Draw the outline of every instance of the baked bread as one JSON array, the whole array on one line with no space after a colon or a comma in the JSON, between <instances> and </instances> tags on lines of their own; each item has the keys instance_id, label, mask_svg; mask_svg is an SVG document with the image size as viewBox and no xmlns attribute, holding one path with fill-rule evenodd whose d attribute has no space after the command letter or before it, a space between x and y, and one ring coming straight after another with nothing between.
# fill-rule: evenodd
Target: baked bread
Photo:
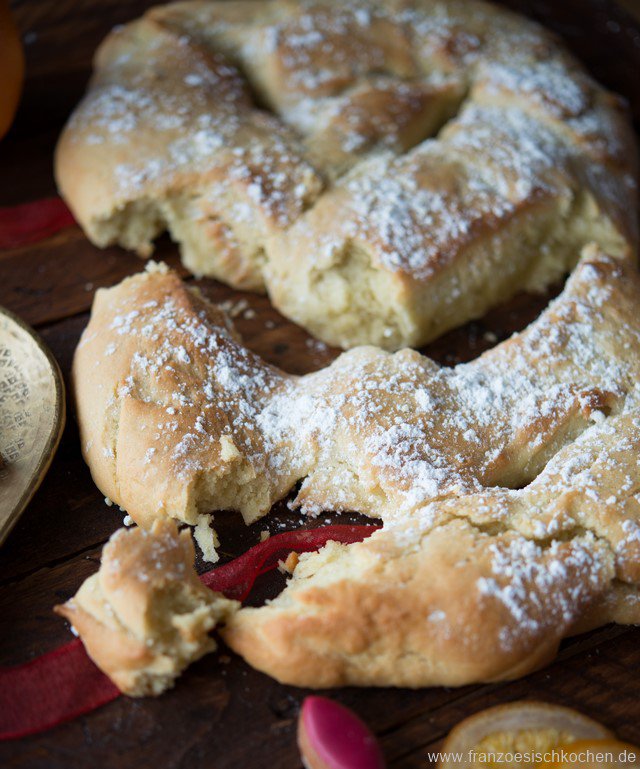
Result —
<instances>
[{"instance_id":1,"label":"baked bread","mask_svg":"<svg viewBox=\"0 0 640 769\"><path fill-rule=\"evenodd\" d=\"M194 568L194 548L189 530L178 533L175 521L157 520L149 532L139 528L117 530L104 548L99 571L87 579L74 597L55 610L67 618L80 636L90 656L124 693L133 696L158 694L170 687L187 665L217 648L209 633L216 624L228 617L240 605L208 589L200 582Z\"/></svg>"},{"instance_id":2,"label":"baked bread","mask_svg":"<svg viewBox=\"0 0 640 769\"><path fill-rule=\"evenodd\" d=\"M287 589L265 607L242 609L222 632L225 642L253 666L286 683L317 688L348 685L451 686L516 678L551 662L563 637L613 621L640 624L640 540L637 459L640 448L640 411L610 420L605 431L593 427L590 435L561 451L543 473L524 491L498 489L429 504L401 524L393 522L364 542L346 547L334 542L315 554L303 554ZM635 479L631 489L621 491L629 478Z\"/></svg>"},{"instance_id":3,"label":"baked bread","mask_svg":"<svg viewBox=\"0 0 640 769\"><path fill-rule=\"evenodd\" d=\"M233 0L229 2L183 2L151 9L140 19L114 31L99 48L88 94L70 119L56 150L56 174L60 191L91 240L102 247L116 242L145 256L152 252L154 238L167 228L180 246L185 265L197 275L209 275L239 288L267 290L276 308L326 342L346 348L369 343L388 349L419 345L476 316L521 290L540 290L573 268L582 246L593 240L612 256L635 250L635 141L619 99L595 84L546 30L505 10L474 0L361 0L346 4L331 0Z\"/></svg>"},{"instance_id":4,"label":"baked bread","mask_svg":"<svg viewBox=\"0 0 640 769\"><path fill-rule=\"evenodd\" d=\"M301 481L294 503L310 514L323 510L355 510L384 519L384 528L359 545L329 545L316 554L302 555L289 585L276 600L261 608L243 608L227 620L224 639L254 666L287 683L316 687L350 684L418 686L454 685L519 676L550 660L564 635L609 621L640 622L640 473L637 462L640 445L640 278L630 260L607 255L594 246L587 247L562 293L530 327L467 364L445 369L411 349L392 354L367 346L345 353L324 370L297 378L268 365L242 346L225 315L167 269L158 267L97 292L91 319L75 355L73 377L84 454L98 486L145 528L168 516L193 525L212 510L235 508L251 523Z\"/></svg>"}]
</instances>

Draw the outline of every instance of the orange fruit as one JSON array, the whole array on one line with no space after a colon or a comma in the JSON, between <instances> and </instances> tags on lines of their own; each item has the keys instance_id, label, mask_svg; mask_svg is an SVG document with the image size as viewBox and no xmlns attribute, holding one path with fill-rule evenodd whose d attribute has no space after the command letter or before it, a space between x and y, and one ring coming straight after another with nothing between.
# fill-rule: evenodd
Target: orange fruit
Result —
<instances>
[{"instance_id":1,"label":"orange fruit","mask_svg":"<svg viewBox=\"0 0 640 769\"><path fill-rule=\"evenodd\" d=\"M568 769L572 767L579 767L583 769L612 767L625 767L629 769L640 767L640 748L612 739L586 739L560 745L554 750L558 755L556 760L549 762L544 762L539 765L553 769Z\"/></svg>"},{"instance_id":2,"label":"orange fruit","mask_svg":"<svg viewBox=\"0 0 640 769\"><path fill-rule=\"evenodd\" d=\"M0 0L0 138L6 134L13 120L18 104L21 92L24 75L24 54L19 34L12 17L8 0Z\"/></svg>"},{"instance_id":3,"label":"orange fruit","mask_svg":"<svg viewBox=\"0 0 640 769\"><path fill-rule=\"evenodd\" d=\"M551 766L544 763L544 758L551 758L550 751L564 745L578 741L590 742L615 741L614 735L606 727L574 710L565 707L534 701L517 701L484 710L469 717L457 725L451 732L443 744L438 769L508 769L527 769L540 766Z\"/></svg>"}]
</instances>

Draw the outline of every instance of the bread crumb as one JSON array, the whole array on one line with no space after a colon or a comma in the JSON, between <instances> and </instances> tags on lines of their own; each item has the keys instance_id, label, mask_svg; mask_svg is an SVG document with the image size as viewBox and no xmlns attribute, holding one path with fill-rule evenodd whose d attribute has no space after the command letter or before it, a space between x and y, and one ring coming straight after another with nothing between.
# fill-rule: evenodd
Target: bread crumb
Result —
<instances>
[{"instance_id":1,"label":"bread crumb","mask_svg":"<svg viewBox=\"0 0 640 769\"><path fill-rule=\"evenodd\" d=\"M296 552L292 551L283 562L281 559L278 563L278 570L282 573L293 574L297 565L299 561L299 557Z\"/></svg>"},{"instance_id":2,"label":"bread crumb","mask_svg":"<svg viewBox=\"0 0 640 769\"><path fill-rule=\"evenodd\" d=\"M219 440L220 446L220 457L225 463L239 458L241 455L232 438L228 435L222 435Z\"/></svg>"},{"instance_id":3,"label":"bread crumb","mask_svg":"<svg viewBox=\"0 0 640 769\"><path fill-rule=\"evenodd\" d=\"M199 546L203 556L203 560L214 563L220 559L216 549L220 545L218 536L216 530L210 527L212 516L203 514L198 516L197 522L193 532L194 538Z\"/></svg>"},{"instance_id":4,"label":"bread crumb","mask_svg":"<svg viewBox=\"0 0 640 769\"><path fill-rule=\"evenodd\" d=\"M167 264L163 262L158 262L154 260L149 260L146 264L145 270L147 273L165 275L169 273L169 268Z\"/></svg>"},{"instance_id":5,"label":"bread crumb","mask_svg":"<svg viewBox=\"0 0 640 769\"><path fill-rule=\"evenodd\" d=\"M242 314L246 317L245 313L249 310L249 304L247 299L243 298L234 302L233 300L227 300L219 304L219 307L232 318L235 318Z\"/></svg>"}]
</instances>

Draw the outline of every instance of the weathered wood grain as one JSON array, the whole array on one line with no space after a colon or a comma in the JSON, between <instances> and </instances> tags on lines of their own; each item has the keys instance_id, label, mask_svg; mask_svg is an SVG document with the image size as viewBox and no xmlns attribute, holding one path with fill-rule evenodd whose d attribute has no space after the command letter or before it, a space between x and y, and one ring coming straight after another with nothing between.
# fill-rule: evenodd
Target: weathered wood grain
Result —
<instances>
[{"instance_id":1,"label":"weathered wood grain","mask_svg":"<svg viewBox=\"0 0 640 769\"><path fill-rule=\"evenodd\" d=\"M79 228L75 227L61 231L46 241L31 246L0 252L0 303L19 315L32 325L38 326L86 311L90 307L96 288L115 284L128 275L143 269L145 263L134 255L115 248L100 250L87 241ZM166 242L158 250L157 257L176 267L180 265L174 245Z\"/></svg>"}]
</instances>

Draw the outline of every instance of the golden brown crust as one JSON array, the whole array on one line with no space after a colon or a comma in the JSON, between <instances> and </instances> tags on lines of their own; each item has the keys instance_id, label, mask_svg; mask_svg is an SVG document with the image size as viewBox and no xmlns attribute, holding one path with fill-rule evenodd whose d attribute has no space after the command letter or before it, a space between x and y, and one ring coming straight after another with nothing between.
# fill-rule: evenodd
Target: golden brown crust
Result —
<instances>
[{"instance_id":1,"label":"golden brown crust","mask_svg":"<svg viewBox=\"0 0 640 769\"><path fill-rule=\"evenodd\" d=\"M604 526L605 496L619 488L620 475L633 478L640 431L640 412L636 411L610 424L606 435L592 435L562 450L542 474L525 491L489 490L476 495L435 502L405 521L391 524L362 544L303 556L285 593L261 609L243 609L223 632L225 641L256 667L286 683L315 686L390 684L400 686L453 685L519 677L551 661L563 636L612 621L640 623L640 595L636 578L623 588L617 580L640 562L636 541L633 555L619 546L620 526L630 521L636 534L640 510L637 500L627 499L626 509L609 505L609 519ZM611 472L611 479L584 461L589 449L598 451L598 461ZM585 486L580 475L568 480L579 462L583 473L596 475L597 481ZM607 442L625 446L625 453L607 451ZM571 499L571 515L556 495ZM566 476L560 485L555 473Z\"/></svg>"},{"instance_id":2,"label":"golden brown crust","mask_svg":"<svg viewBox=\"0 0 640 769\"><path fill-rule=\"evenodd\" d=\"M84 451L98 484L144 526L168 516L193 524L211 510L234 508L253 521L302 480L295 503L307 511L354 509L384 519L384 528L364 543L350 546L331 545L316 554L302 555L287 589L266 607L241 609L228 621L224 639L253 665L288 683L318 687L352 684L415 686L453 684L517 677L551 660L563 636L607 621L640 622L640 478L637 461L640 445L640 313L640 279L631 261L607 256L591 245L560 296L531 326L470 363L444 369L410 349L392 355L369 347L346 352L325 370L295 378L267 365L241 345L224 315L169 272L156 269L100 293L74 362L74 380Z\"/></svg>"},{"instance_id":3,"label":"golden brown crust","mask_svg":"<svg viewBox=\"0 0 640 769\"><path fill-rule=\"evenodd\" d=\"M563 595L574 587L579 595L597 560L585 561L583 571L571 564L584 554L578 543L559 547L554 553L535 552L536 547L513 535L490 537L463 522L455 521L437 528L412 550L399 546L393 534L374 535L374 539L348 555L352 568L330 561L318 570L311 559L303 560L305 569L289 583L286 593L266 608L242 610L224 633L225 640L249 662L283 682L304 686L329 687L348 685L390 685L412 687L452 685L517 677L551 661L571 615L564 617L564 611L579 613L592 596L587 588L572 607L563 606ZM508 573L496 576L502 552L514 570L523 569L517 581ZM560 566L569 566L563 580L541 579L544 572ZM596 595L609 576L605 567L594 579L593 591ZM341 571L342 579L331 579L331 570ZM367 557L367 568L358 568ZM322 552L315 560L327 557Z\"/></svg>"},{"instance_id":4,"label":"golden brown crust","mask_svg":"<svg viewBox=\"0 0 640 769\"><path fill-rule=\"evenodd\" d=\"M207 589L200 583L194 568L194 549L189 531L178 532L175 522L165 520L156 522L150 531L140 529L118 530L104 548L99 571L84 582L76 595L55 610L72 624L93 660L123 692L132 696L158 694L173 685L174 680L188 664L216 648L209 634L215 625L235 610L237 604Z\"/></svg>"},{"instance_id":5,"label":"golden brown crust","mask_svg":"<svg viewBox=\"0 0 640 769\"><path fill-rule=\"evenodd\" d=\"M190 1L152 8L142 18L113 32L98 50L91 87L61 137L55 158L59 188L90 238L100 246L115 242L148 256L154 238L166 228L180 244L184 262L194 273L214 276L239 288L265 289L282 312L324 340L346 348L367 342L390 350L423 343L523 289L540 290L575 265L580 249L591 240L616 255L635 251L635 141L621 102L592 81L547 31L506 11L475 0L359 0L345 5L334 0Z\"/></svg>"}]
</instances>

